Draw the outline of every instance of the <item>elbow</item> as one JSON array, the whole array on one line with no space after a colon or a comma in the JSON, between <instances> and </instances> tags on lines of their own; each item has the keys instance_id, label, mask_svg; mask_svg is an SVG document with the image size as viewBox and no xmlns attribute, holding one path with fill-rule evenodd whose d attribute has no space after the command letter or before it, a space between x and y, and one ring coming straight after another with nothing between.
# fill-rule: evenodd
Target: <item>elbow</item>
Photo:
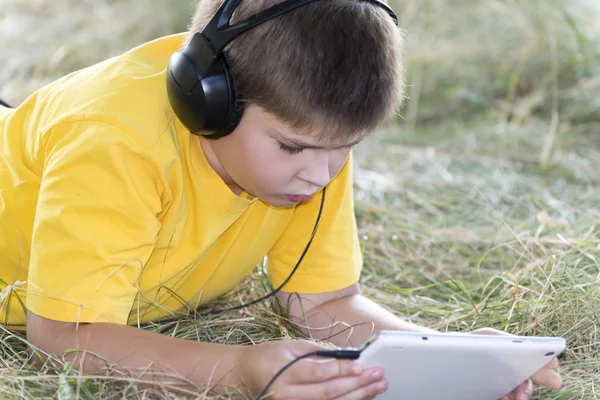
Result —
<instances>
[{"instance_id":1,"label":"elbow","mask_svg":"<svg viewBox=\"0 0 600 400\"><path fill-rule=\"evenodd\" d=\"M29 356L28 360L31 365L38 369L42 368L50 356L57 356L65 352L68 348L69 337L73 337L76 329L76 324L47 319L28 311L26 337L29 344L28 352Z\"/></svg>"}]
</instances>

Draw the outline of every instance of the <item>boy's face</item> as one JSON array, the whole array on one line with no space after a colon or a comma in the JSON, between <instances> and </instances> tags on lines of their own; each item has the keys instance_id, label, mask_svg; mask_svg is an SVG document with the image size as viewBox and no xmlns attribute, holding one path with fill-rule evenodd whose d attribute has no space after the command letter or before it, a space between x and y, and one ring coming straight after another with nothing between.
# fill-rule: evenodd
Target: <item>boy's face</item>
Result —
<instances>
[{"instance_id":1,"label":"boy's face","mask_svg":"<svg viewBox=\"0 0 600 400\"><path fill-rule=\"evenodd\" d=\"M238 195L243 190L275 207L292 206L308 199L331 181L344 165L353 145L357 144L365 135L349 139L341 139L333 143L322 143L315 136L295 134L275 117L256 105L248 105L238 127L229 135L217 140L200 139L208 162L230 188Z\"/></svg>"}]
</instances>

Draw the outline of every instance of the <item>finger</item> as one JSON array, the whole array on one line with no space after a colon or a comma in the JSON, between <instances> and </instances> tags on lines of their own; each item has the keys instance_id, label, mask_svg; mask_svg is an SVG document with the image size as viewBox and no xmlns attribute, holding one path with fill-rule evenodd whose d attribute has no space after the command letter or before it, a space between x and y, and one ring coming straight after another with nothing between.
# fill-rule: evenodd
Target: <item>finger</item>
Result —
<instances>
[{"instance_id":1,"label":"finger","mask_svg":"<svg viewBox=\"0 0 600 400\"><path fill-rule=\"evenodd\" d=\"M330 359L324 360L314 360L308 359L300 362L296 365L291 367L290 371L287 375L287 382L293 384L300 384L307 383L311 384L328 381L335 378L360 375L363 371L362 367L356 362L349 360Z\"/></svg>"},{"instance_id":2,"label":"finger","mask_svg":"<svg viewBox=\"0 0 600 400\"><path fill-rule=\"evenodd\" d=\"M510 393L502 397L502 400L529 400L530 394L532 391L531 381L526 381L521 384Z\"/></svg>"},{"instance_id":3,"label":"finger","mask_svg":"<svg viewBox=\"0 0 600 400\"><path fill-rule=\"evenodd\" d=\"M554 369L558 367L559 363L557 358L553 358L545 367L546 368Z\"/></svg>"},{"instance_id":4,"label":"finger","mask_svg":"<svg viewBox=\"0 0 600 400\"><path fill-rule=\"evenodd\" d=\"M558 373L553 370L558 367L558 358L553 358L546 366L534 374L531 379L535 382L541 385L549 387L555 389L559 389L562 385L562 378Z\"/></svg>"},{"instance_id":5,"label":"finger","mask_svg":"<svg viewBox=\"0 0 600 400\"><path fill-rule=\"evenodd\" d=\"M538 384L549 387L553 389L559 389L562 385L562 379L560 375L552 369L546 367L537 372L532 376L532 380Z\"/></svg>"},{"instance_id":6,"label":"finger","mask_svg":"<svg viewBox=\"0 0 600 400\"><path fill-rule=\"evenodd\" d=\"M361 400L368 397L375 396L383 390L387 389L387 383L383 378L383 371L379 368L370 368L358 376L348 376L339 378L335 378L324 382L295 385L291 388L294 394L294 398L301 399L351 399L356 398Z\"/></svg>"},{"instance_id":7,"label":"finger","mask_svg":"<svg viewBox=\"0 0 600 400\"><path fill-rule=\"evenodd\" d=\"M378 395L384 393L387 389L388 386L386 380L380 380L382 381L372 383L372 384L362 387L352 392L346 394L336 399L337 400L361 400L374 399Z\"/></svg>"},{"instance_id":8,"label":"finger","mask_svg":"<svg viewBox=\"0 0 600 400\"><path fill-rule=\"evenodd\" d=\"M511 400L523 400L523 396L526 392L527 389L525 381L518 386L511 392L505 396L503 397L506 397Z\"/></svg>"},{"instance_id":9,"label":"finger","mask_svg":"<svg viewBox=\"0 0 600 400\"><path fill-rule=\"evenodd\" d=\"M470 334L487 335L508 336L514 336L512 334L492 328L482 328L469 332Z\"/></svg>"},{"instance_id":10,"label":"finger","mask_svg":"<svg viewBox=\"0 0 600 400\"><path fill-rule=\"evenodd\" d=\"M518 387L516 396L516 400L529 400L531 397L532 392L533 394L533 384L531 380L528 380L522 384Z\"/></svg>"}]
</instances>

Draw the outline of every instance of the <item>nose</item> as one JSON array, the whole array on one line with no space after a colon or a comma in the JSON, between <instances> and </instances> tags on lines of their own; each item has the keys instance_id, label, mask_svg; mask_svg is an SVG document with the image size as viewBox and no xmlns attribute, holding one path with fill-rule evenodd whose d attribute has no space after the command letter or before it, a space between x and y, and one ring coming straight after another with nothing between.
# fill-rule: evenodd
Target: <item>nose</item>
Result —
<instances>
[{"instance_id":1,"label":"nose","mask_svg":"<svg viewBox=\"0 0 600 400\"><path fill-rule=\"evenodd\" d=\"M329 167L330 155L326 152L315 152L321 154L316 154L309 162L300 176L301 179L319 188L325 187L330 182L331 178Z\"/></svg>"}]
</instances>

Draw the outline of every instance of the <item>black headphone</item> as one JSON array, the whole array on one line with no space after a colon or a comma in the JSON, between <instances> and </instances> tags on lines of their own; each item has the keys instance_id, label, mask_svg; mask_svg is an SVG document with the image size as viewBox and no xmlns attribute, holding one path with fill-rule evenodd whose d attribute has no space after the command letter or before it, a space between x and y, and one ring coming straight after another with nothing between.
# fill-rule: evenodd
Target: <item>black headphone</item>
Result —
<instances>
[{"instance_id":1,"label":"black headphone","mask_svg":"<svg viewBox=\"0 0 600 400\"><path fill-rule=\"evenodd\" d=\"M195 33L187 46L170 57L167 69L167 92L172 107L177 117L190 132L212 139L217 139L231 133L239 123L243 114L243 106L237 96L223 49L234 39L241 34L269 20L316 0L288 0L271 7L249 18L234 25L230 25L231 17L241 0L225 0L221 6L202 32ZM370 2L384 10L398 23L395 13L388 5L378 0L360 0Z\"/></svg>"}]
</instances>

